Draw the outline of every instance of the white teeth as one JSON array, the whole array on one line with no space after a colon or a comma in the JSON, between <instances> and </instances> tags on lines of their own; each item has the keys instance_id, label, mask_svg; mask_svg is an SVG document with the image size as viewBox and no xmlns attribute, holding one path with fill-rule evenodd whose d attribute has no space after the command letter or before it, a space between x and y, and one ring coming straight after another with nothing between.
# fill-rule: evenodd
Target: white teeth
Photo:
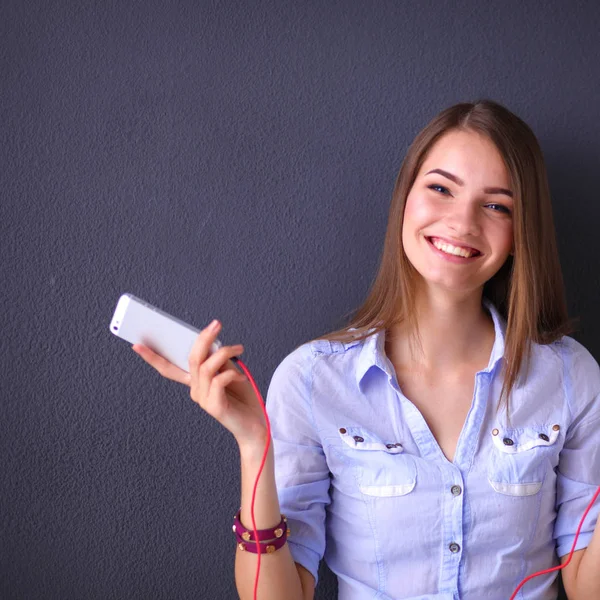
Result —
<instances>
[{"instance_id":1,"label":"white teeth","mask_svg":"<svg viewBox=\"0 0 600 600\"><path fill-rule=\"evenodd\" d=\"M437 248L448 254L459 256L467 258L471 257L474 253L470 251L463 248L453 246L445 243L438 240L431 240L433 245Z\"/></svg>"}]
</instances>

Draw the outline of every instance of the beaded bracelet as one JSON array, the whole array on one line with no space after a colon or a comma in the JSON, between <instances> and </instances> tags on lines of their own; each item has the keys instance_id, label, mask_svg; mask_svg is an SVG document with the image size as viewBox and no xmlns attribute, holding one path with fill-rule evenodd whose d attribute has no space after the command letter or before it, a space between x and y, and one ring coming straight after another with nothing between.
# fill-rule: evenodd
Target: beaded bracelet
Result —
<instances>
[{"instance_id":1,"label":"beaded bracelet","mask_svg":"<svg viewBox=\"0 0 600 600\"><path fill-rule=\"evenodd\" d=\"M233 533L235 533L238 544L238 548L242 551L247 551L252 553L256 553L260 551L261 554L274 552L285 545L291 531L287 527L287 518L283 514L280 522L276 527L268 529L258 530L259 550L257 552L257 546L254 536L254 532L245 528L240 520L240 510L234 517Z\"/></svg>"}]
</instances>

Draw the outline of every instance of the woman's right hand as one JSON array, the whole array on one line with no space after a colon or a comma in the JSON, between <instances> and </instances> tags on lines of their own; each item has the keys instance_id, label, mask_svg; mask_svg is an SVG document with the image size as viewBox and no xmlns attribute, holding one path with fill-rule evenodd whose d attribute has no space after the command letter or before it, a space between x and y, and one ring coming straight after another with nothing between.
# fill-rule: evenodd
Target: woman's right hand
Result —
<instances>
[{"instance_id":1,"label":"woman's right hand","mask_svg":"<svg viewBox=\"0 0 600 600\"><path fill-rule=\"evenodd\" d=\"M263 447L266 440L267 430L262 408L251 384L244 374L239 372L230 359L241 354L244 350L242 345L224 346L209 356L212 343L216 340L221 329L221 325L217 320L200 332L189 355L189 374L146 347L136 343L131 348L164 377L189 386L192 400L231 432L240 446Z\"/></svg>"}]
</instances>

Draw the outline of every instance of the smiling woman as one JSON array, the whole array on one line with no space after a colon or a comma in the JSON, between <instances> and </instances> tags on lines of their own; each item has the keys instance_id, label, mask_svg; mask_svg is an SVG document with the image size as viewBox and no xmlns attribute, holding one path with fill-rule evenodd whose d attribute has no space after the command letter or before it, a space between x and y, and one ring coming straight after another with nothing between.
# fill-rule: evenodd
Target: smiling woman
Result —
<instances>
[{"instance_id":1,"label":"smiling woman","mask_svg":"<svg viewBox=\"0 0 600 600\"><path fill-rule=\"evenodd\" d=\"M256 598L312 600L322 557L338 577L339 600L474 600L508 600L526 575L565 564L564 581L569 600L600 598L600 530L597 503L585 519L580 537L576 535L578 523L600 482L600 367L588 351L571 337L543 157L535 135L523 121L495 102L454 105L441 113L417 135L401 167L393 195L380 268L368 297L345 328L299 346L282 361L272 377L266 401L271 430L247 382L226 365L241 349L230 345L209 356L220 326L201 331L190 357L189 383L193 399L233 433L240 448L242 480L241 508L233 524L237 538L236 583L242 600ZM556 573L526 581L518 597L528 600L556 600ZM184 377L163 363L153 362L167 376ZM571 549L579 550L570 564L564 562Z\"/></svg>"},{"instance_id":2,"label":"smiling woman","mask_svg":"<svg viewBox=\"0 0 600 600\"><path fill-rule=\"evenodd\" d=\"M281 363L273 377L266 402L272 422L277 493L292 534L289 545L308 599L322 556L338 577L340 599L475 600L481 598L508 600L526 574L557 566L571 550L577 526L599 483L600 368L588 351L572 339L557 248L546 171L541 149L531 129L508 109L492 101L458 104L440 113L415 137L402 164L393 193L380 268L369 295L345 328L300 346ZM585 521L573 562L565 569L564 580L569 599L600 597L600 583L593 579L599 562L600 533L595 532L598 504ZM533 600L556 600L557 586L555 573L525 582L520 597ZM590 548L587 569L582 556Z\"/></svg>"},{"instance_id":3,"label":"smiling woman","mask_svg":"<svg viewBox=\"0 0 600 600\"><path fill-rule=\"evenodd\" d=\"M482 294L490 300L508 323L501 403L506 403L530 352L531 343L550 343L573 331L572 321L568 318L563 280L558 253L545 163L538 141L526 123L497 102L487 101L459 104L442 111L416 136L403 162L392 197L382 258L377 276L368 297L345 329L327 335L329 339L347 340L349 329L353 329L353 340L365 337L369 331L395 328L400 322L414 349L421 347L420 326L417 308L434 288L423 283L436 283L427 278L427 269L437 270L440 283L446 282L458 297L471 297L471 309L477 306L476 298L469 294L479 285L483 285ZM470 260L471 269L447 271L453 262L464 263L461 259L436 262L430 254L434 245L429 238L437 238L448 246L473 248L481 254ZM444 248L437 244L439 257Z\"/></svg>"},{"instance_id":4,"label":"smiling woman","mask_svg":"<svg viewBox=\"0 0 600 600\"><path fill-rule=\"evenodd\" d=\"M499 204L497 198L499 189L509 190L510 178L502 157L495 146L486 136L467 130L453 130L440 137L427 154L406 200L402 233L403 248L409 261L427 285L427 292L419 286L433 301L438 289L441 295L453 294L457 299L467 298L496 274L508 258L513 245L512 192L503 196L505 203ZM448 180L446 187L436 184L442 177ZM443 165L445 169L437 168L431 169L431 165ZM488 182L495 182L497 186L488 186ZM464 267L451 268L454 263Z\"/></svg>"}]
</instances>

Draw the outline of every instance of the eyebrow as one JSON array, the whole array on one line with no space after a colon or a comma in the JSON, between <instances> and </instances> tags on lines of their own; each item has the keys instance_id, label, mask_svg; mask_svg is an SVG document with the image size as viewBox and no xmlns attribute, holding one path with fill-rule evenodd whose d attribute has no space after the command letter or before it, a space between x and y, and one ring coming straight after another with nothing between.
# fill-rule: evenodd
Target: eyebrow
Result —
<instances>
[{"instance_id":1,"label":"eyebrow","mask_svg":"<svg viewBox=\"0 0 600 600\"><path fill-rule=\"evenodd\" d=\"M458 177L444 170L440 169L434 169L425 174L437 173L449 179L455 183L460 186L464 186L464 181ZM513 198L513 193L509 190L505 188L495 187L488 187L483 189L486 194L503 194Z\"/></svg>"}]
</instances>

